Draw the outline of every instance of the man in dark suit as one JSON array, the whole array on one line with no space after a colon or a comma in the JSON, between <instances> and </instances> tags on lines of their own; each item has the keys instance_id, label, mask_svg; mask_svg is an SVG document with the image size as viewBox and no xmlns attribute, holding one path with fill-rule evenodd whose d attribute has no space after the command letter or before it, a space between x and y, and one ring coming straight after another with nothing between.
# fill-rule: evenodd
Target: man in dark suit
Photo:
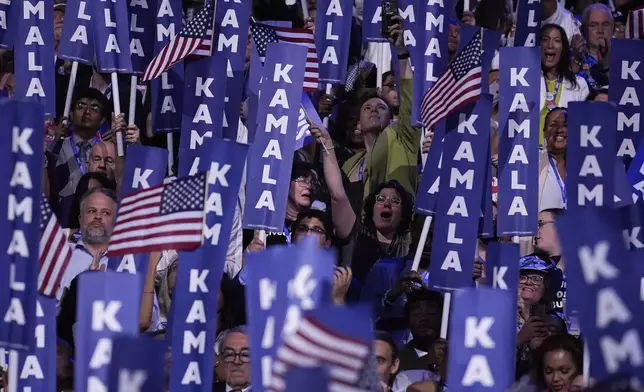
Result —
<instances>
[{"instance_id":1,"label":"man in dark suit","mask_svg":"<svg viewBox=\"0 0 644 392\"><path fill-rule=\"evenodd\" d=\"M213 392L251 392L251 381L249 345L248 335L244 326L238 326L227 331L223 339L220 354L221 359L223 362L225 377L225 383L213 383Z\"/></svg>"}]
</instances>

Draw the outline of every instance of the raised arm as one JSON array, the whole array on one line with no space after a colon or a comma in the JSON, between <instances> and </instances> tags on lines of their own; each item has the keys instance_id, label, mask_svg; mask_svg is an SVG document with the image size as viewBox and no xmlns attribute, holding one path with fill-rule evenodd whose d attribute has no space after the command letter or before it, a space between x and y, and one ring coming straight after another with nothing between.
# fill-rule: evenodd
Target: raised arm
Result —
<instances>
[{"instance_id":1,"label":"raised arm","mask_svg":"<svg viewBox=\"0 0 644 392\"><path fill-rule=\"evenodd\" d=\"M342 180L341 171L336 156L333 143L327 131L316 124L310 123L310 127L311 135L321 144L323 151L323 165L324 177L327 184L331 200L332 212L332 220L335 227L337 237L341 239L347 238L350 234L356 220L356 216L354 212L344 188Z\"/></svg>"}]
</instances>

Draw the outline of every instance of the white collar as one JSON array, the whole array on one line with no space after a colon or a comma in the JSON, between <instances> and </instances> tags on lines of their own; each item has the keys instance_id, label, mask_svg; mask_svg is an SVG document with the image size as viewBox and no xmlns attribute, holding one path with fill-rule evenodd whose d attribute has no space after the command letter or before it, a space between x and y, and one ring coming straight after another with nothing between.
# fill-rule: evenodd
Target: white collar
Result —
<instances>
[{"instance_id":1,"label":"white collar","mask_svg":"<svg viewBox=\"0 0 644 392\"><path fill-rule=\"evenodd\" d=\"M234 391L232 390L234 389L227 384L226 385L226 392ZM240 390L243 392L246 392L250 390L251 386L249 386Z\"/></svg>"}]
</instances>

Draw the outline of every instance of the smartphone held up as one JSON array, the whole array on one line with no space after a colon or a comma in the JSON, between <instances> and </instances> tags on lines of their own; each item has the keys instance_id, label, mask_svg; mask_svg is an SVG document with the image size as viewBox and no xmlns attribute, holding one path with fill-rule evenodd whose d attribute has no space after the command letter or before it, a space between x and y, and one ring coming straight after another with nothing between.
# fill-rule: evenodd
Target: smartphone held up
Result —
<instances>
[{"instance_id":1,"label":"smartphone held up","mask_svg":"<svg viewBox=\"0 0 644 392\"><path fill-rule=\"evenodd\" d=\"M397 23L393 17L399 15L398 0L381 0L381 11L382 19L381 30L382 37L389 38L389 27Z\"/></svg>"}]
</instances>

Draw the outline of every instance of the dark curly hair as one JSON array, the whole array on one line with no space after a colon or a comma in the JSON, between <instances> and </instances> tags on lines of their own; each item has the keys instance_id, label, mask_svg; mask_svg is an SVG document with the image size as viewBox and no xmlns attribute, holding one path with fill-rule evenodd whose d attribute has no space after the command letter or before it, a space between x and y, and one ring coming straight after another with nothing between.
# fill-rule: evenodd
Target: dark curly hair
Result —
<instances>
[{"instance_id":1,"label":"dark curly hair","mask_svg":"<svg viewBox=\"0 0 644 392\"><path fill-rule=\"evenodd\" d=\"M567 352L571 355L573 362L576 367L576 373L581 373L583 364L583 347L579 339L569 334L562 334L558 335L553 335L545 339L536 352L535 380L539 386L539 387L543 389L547 387L543 376L545 364L545 358L548 353L560 350Z\"/></svg>"},{"instance_id":2,"label":"dark curly hair","mask_svg":"<svg viewBox=\"0 0 644 392\"><path fill-rule=\"evenodd\" d=\"M554 24L546 24L541 27L540 33L540 37L544 37L550 30L557 30L560 34L561 38L562 48L559 61L556 67L558 74L571 83L574 88L578 87L576 76L572 69L570 45L565 31L561 26ZM542 72L545 74L545 70L543 65L543 61L541 61Z\"/></svg>"},{"instance_id":3,"label":"dark curly hair","mask_svg":"<svg viewBox=\"0 0 644 392\"><path fill-rule=\"evenodd\" d=\"M377 195L384 189L393 189L400 195L401 201L402 220L400 226L397 230L398 233L405 233L410 230L413 214L413 198L409 192L396 180L389 180L389 181L382 183L365 199L364 206L364 225L372 229L375 225L373 219L373 214L376 198Z\"/></svg>"}]
</instances>

